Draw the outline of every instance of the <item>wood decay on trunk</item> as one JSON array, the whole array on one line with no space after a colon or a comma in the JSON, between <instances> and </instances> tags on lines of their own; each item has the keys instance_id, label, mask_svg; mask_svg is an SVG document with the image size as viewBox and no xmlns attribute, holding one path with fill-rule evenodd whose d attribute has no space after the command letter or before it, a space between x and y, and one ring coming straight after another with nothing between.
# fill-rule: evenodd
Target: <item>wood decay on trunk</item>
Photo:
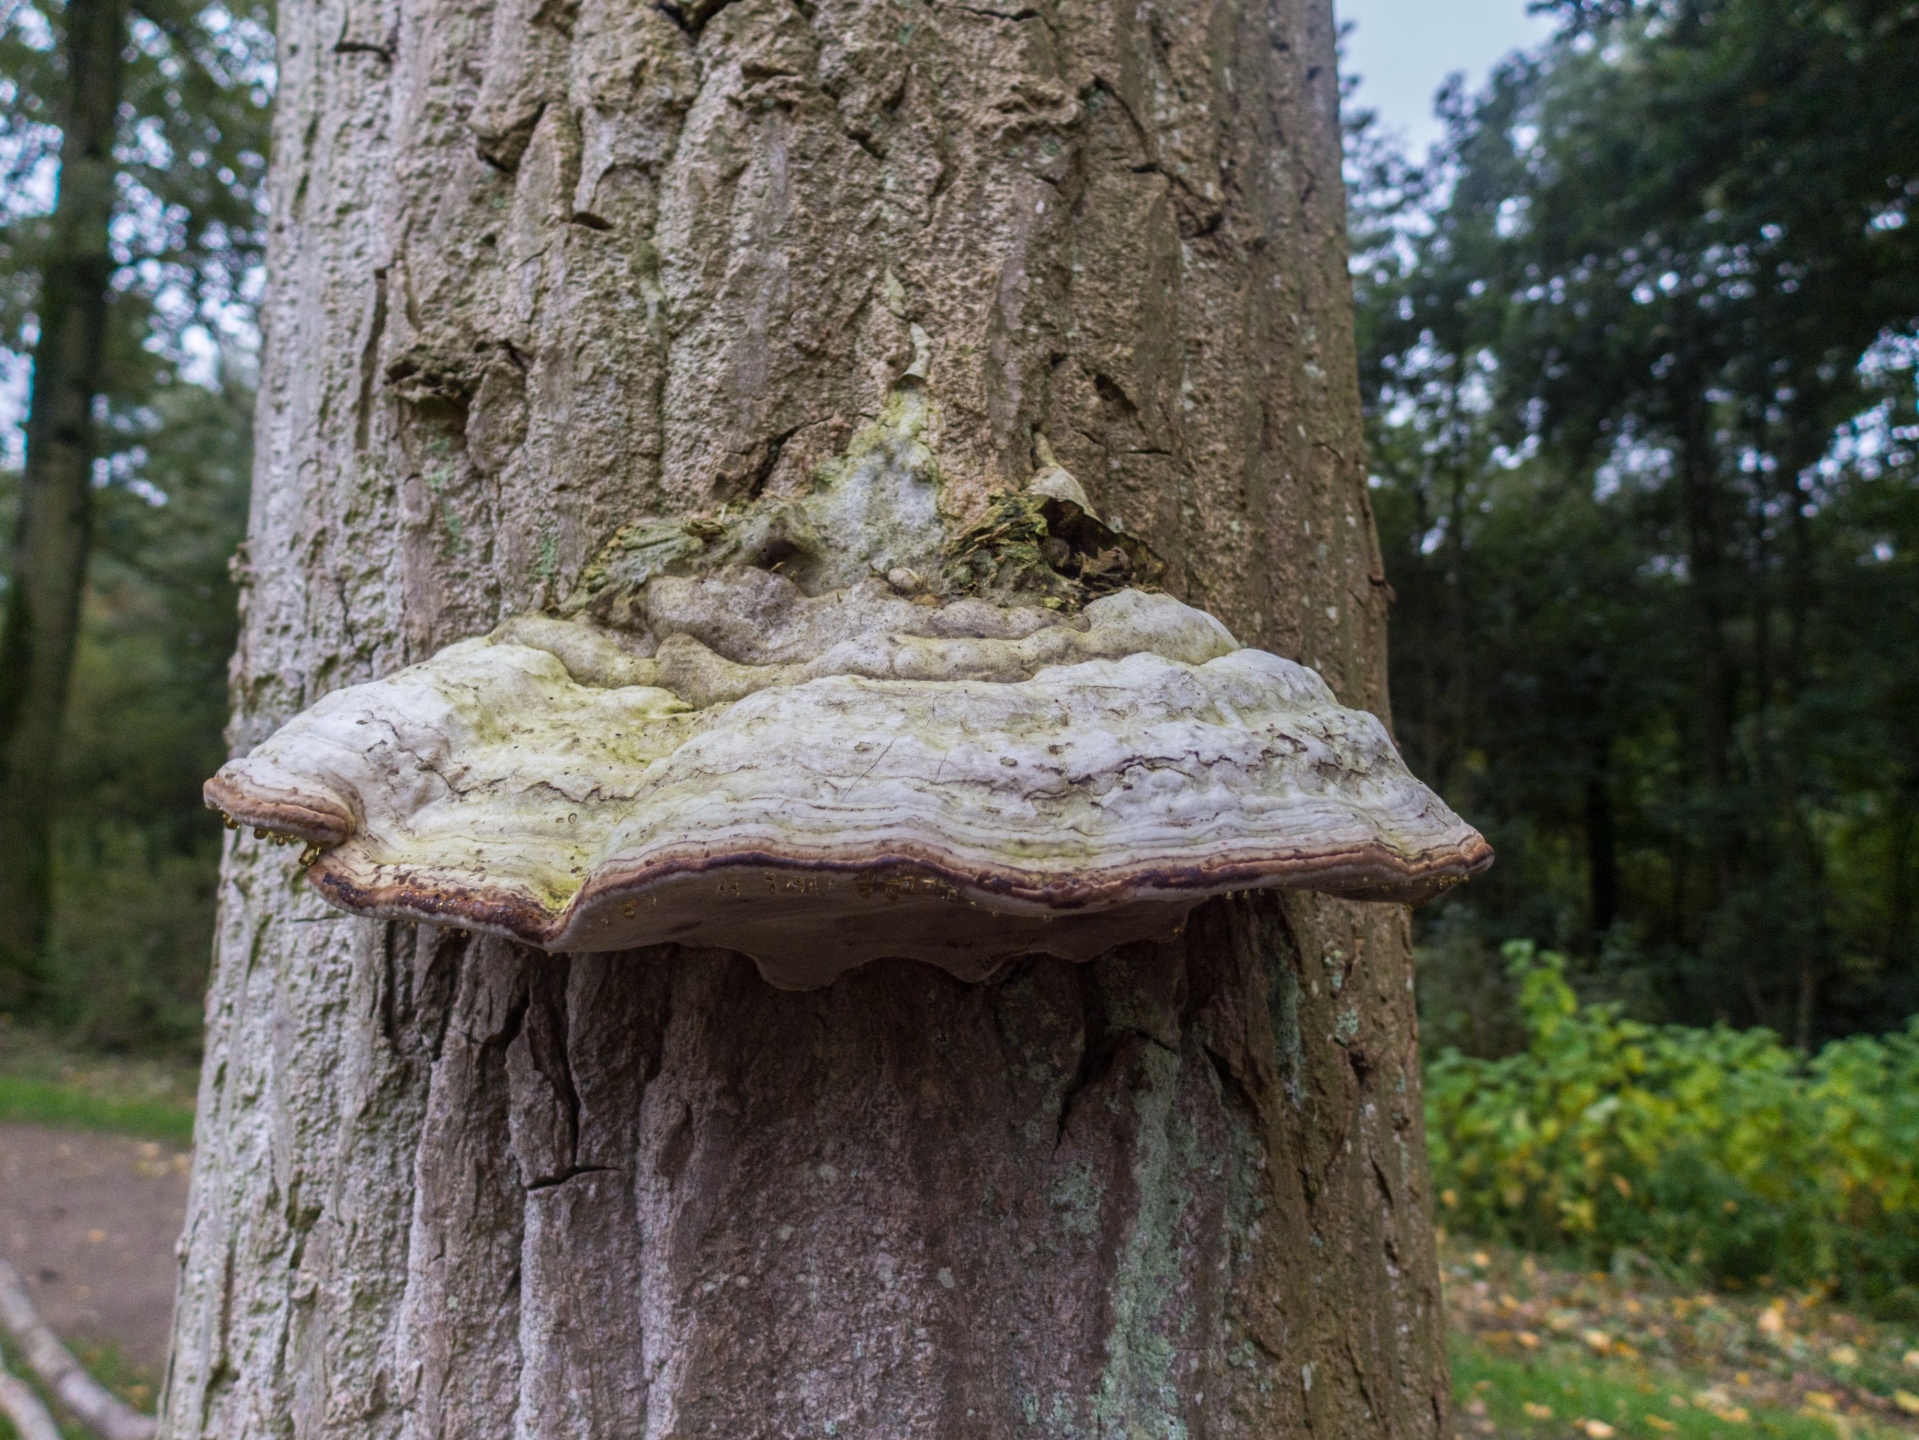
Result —
<instances>
[{"instance_id":1,"label":"wood decay on trunk","mask_svg":"<svg viewBox=\"0 0 1919 1440\"><path fill-rule=\"evenodd\" d=\"M1122 587L1086 600L1067 569L1075 557L1047 518L953 536L939 511L938 455L918 438L935 405L912 381L914 422L884 418L855 439L854 450L920 458L825 466L810 495L731 516L625 527L571 609L619 617L616 624L525 615L379 681L333 692L206 782L206 803L262 836L308 845L299 865L328 901L351 913L472 928L557 951L606 951L669 943L741 950L782 989L815 987L864 962L919 959L977 981L1026 953L1085 961L1121 943L1170 934L1202 899L1247 888L1286 888L1416 904L1490 863L1490 847L1406 769L1376 716L1339 706L1319 675L1283 658L1241 647L1219 621L1166 595ZM820 577L910 574L904 588L870 578L820 590ZM988 518L1018 513L1023 497L1000 495ZM983 580L1001 592L996 603L964 592ZM1045 478L1079 489L1057 464Z\"/></svg>"},{"instance_id":2,"label":"wood decay on trunk","mask_svg":"<svg viewBox=\"0 0 1919 1440\"><path fill-rule=\"evenodd\" d=\"M242 835L230 847L164 1432L175 1436L1438 1435L1445 1397L1404 912L1307 897L1209 901L1174 942L1125 948L1080 968L1041 958L973 987L912 963L867 967L816 993L776 993L738 956L710 951L545 958L498 940L337 917L312 898L278 853ZM1362 473L1344 261L1330 7L1319 3L1069 3L1042 9L750 0L662 9L616 0L316 0L284 8L266 353L233 740L242 753L319 698L573 595L589 558L634 515L691 515L799 491L921 358L945 408L944 477L971 516L1034 469L1042 434L1100 511L1166 556L1166 590L1220 617L1240 639L1318 669L1344 704L1383 713L1384 592Z\"/></svg>"}]
</instances>

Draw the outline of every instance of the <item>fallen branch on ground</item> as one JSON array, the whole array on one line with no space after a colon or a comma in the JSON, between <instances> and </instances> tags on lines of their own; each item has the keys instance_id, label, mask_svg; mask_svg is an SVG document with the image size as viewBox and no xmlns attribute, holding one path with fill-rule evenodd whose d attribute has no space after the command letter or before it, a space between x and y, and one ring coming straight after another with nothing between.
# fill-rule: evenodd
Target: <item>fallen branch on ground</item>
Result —
<instances>
[{"instance_id":1,"label":"fallen branch on ground","mask_svg":"<svg viewBox=\"0 0 1919 1440\"><path fill-rule=\"evenodd\" d=\"M21 1440L61 1440L58 1430L47 1408L24 1382L0 1366L0 1414L10 1421Z\"/></svg>"},{"instance_id":2,"label":"fallen branch on ground","mask_svg":"<svg viewBox=\"0 0 1919 1440\"><path fill-rule=\"evenodd\" d=\"M122 1402L84 1370L56 1336L37 1315L21 1278L8 1262L0 1258L0 1323L23 1350L29 1365L61 1404L102 1440L153 1440L157 1422ZM31 1433L16 1419L24 1440L35 1440ZM37 1405L30 1392L16 1380L12 1383ZM44 1434L57 1439L57 1432L49 1428Z\"/></svg>"}]
</instances>

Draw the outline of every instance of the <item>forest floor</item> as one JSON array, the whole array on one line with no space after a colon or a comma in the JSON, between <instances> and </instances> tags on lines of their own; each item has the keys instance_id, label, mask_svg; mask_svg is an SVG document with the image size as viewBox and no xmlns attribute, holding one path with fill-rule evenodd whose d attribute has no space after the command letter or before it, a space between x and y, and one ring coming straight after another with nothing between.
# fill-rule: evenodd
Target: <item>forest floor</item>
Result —
<instances>
[{"instance_id":1,"label":"forest floor","mask_svg":"<svg viewBox=\"0 0 1919 1440\"><path fill-rule=\"evenodd\" d=\"M78 1056L31 1034L0 1023L0 1252L19 1273L41 1315L91 1371L138 1408L151 1409L164 1363L176 1272L174 1253L185 1210L195 1076L188 1064ZM18 1350L7 1351L10 1368L24 1370ZM0 1440L12 1440L12 1428L0 1419Z\"/></svg>"},{"instance_id":2,"label":"forest floor","mask_svg":"<svg viewBox=\"0 0 1919 1440\"><path fill-rule=\"evenodd\" d=\"M1454 1375L1456 1434L1463 1440L1563 1437L1700 1440L1763 1436L1807 1440L1855 1440L1919 1434L1919 1335L1906 1327L1870 1322L1832 1304L1821 1294L1730 1293L1677 1288L1646 1277L1587 1272L1497 1247L1442 1236L1441 1251Z\"/></svg>"},{"instance_id":3,"label":"forest floor","mask_svg":"<svg viewBox=\"0 0 1919 1440\"><path fill-rule=\"evenodd\" d=\"M1817 1294L1699 1292L1645 1277L1592 1272L1471 1240L1442 1236L1440 1250L1455 1383L1454 1431L1459 1440L1860 1440L1919 1435L1919 1331L1862 1320ZM193 1093L192 1071L177 1065L77 1058L0 1026L0 1250L21 1273L43 1315L93 1371L135 1404L150 1408L164 1359L175 1266L173 1250L184 1215Z\"/></svg>"}]
</instances>

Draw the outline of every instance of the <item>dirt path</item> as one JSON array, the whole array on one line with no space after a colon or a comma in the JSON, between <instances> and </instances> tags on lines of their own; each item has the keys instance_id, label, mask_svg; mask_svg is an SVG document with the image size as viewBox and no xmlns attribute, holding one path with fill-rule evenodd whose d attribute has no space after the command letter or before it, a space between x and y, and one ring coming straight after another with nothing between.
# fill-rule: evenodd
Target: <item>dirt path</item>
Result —
<instances>
[{"instance_id":1,"label":"dirt path","mask_svg":"<svg viewBox=\"0 0 1919 1440\"><path fill-rule=\"evenodd\" d=\"M177 1148L149 1141L15 1124L0 1124L0 1249L21 1274L43 1319L58 1333L76 1344L110 1344L130 1363L156 1378L163 1365L175 1283L174 1245L182 1227L186 1199L188 1156Z\"/></svg>"}]
</instances>

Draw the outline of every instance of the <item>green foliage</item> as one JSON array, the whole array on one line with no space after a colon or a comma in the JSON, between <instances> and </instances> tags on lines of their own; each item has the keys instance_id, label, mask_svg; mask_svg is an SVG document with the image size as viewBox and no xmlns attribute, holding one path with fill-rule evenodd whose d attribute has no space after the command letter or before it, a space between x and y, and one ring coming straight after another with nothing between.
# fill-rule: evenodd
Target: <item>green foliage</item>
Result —
<instances>
[{"instance_id":1,"label":"green foliage","mask_svg":"<svg viewBox=\"0 0 1919 1440\"><path fill-rule=\"evenodd\" d=\"M56 839L50 990L36 1018L88 1044L120 1050L197 1050L221 832L200 801L199 784L224 759L225 669L237 635L235 592L226 567L243 533L251 446L249 389L231 381L217 388L175 383L155 389L138 440L118 457L120 482L99 490L96 545L67 715ZM0 509L18 475L0 472Z\"/></svg>"},{"instance_id":2,"label":"green foliage","mask_svg":"<svg viewBox=\"0 0 1919 1440\"><path fill-rule=\"evenodd\" d=\"M46 984L31 1018L91 1045L123 1050L191 1051L197 1048L219 852L219 826L200 806L199 783L224 759L225 671L238 626L227 563L243 534L250 453L250 360L266 213L263 187L273 74L271 5L244 0L134 0L128 24L119 142L108 375L94 483L94 544L62 747L54 862L54 908ZM0 7L0 377L20 378L37 328L38 281L59 165L65 10L58 0L22 0ZM0 443L0 528L13 533L19 460L18 443Z\"/></svg>"},{"instance_id":3,"label":"green foliage","mask_svg":"<svg viewBox=\"0 0 1919 1440\"><path fill-rule=\"evenodd\" d=\"M265 232L264 180L272 89L272 7L250 1L140 0L131 7L119 128L113 316L110 426L125 424L153 390L213 342L244 336L249 329ZM50 237L49 214L58 174L65 10L56 0L14 0L0 8L0 349L21 357L31 352L40 261Z\"/></svg>"},{"instance_id":4,"label":"green foliage","mask_svg":"<svg viewBox=\"0 0 1919 1440\"><path fill-rule=\"evenodd\" d=\"M1904 0L1669 0L1569 4L1565 29L1536 55L1504 66L1483 95L1441 97L1449 137L1425 166L1413 166L1358 125L1351 148L1361 351L1377 514L1396 605L1391 636L1395 720L1410 761L1495 841L1501 864L1453 902L1451 927L1473 924L1485 940L1538 935L1572 952L1583 985L1671 1019L1771 1024L1806 1044L1919 1006L1919 540L1919 224L1909 215L1919 184L1919 8Z\"/></svg>"},{"instance_id":5,"label":"green foliage","mask_svg":"<svg viewBox=\"0 0 1919 1440\"><path fill-rule=\"evenodd\" d=\"M238 633L235 594L226 566L243 533L250 452L249 391L237 384L214 390L180 384L155 397L153 425L136 457L140 488L118 487L106 493L67 719L55 868L51 993L43 1018L90 1044L116 1049L196 1049L211 940L221 828L201 802L199 784L224 760L225 670Z\"/></svg>"},{"instance_id":6,"label":"green foliage","mask_svg":"<svg viewBox=\"0 0 1919 1440\"><path fill-rule=\"evenodd\" d=\"M1764 1275L1781 1284L1832 1286L1861 1304L1919 1315L1919 1018L1900 1032L1834 1041L1812 1056L1786 1046L1770 1031L1651 1025L1623 1017L1617 1005L1581 1005L1566 978L1564 958L1515 941L1505 948L1528 1038L1523 1052L1488 1061L1447 1050L1426 1067L1426 1098L1434 1172L1452 1223L1464 1230L1542 1250L1573 1250L1599 1262L1634 1254L1680 1274L1751 1282Z\"/></svg>"}]
</instances>

